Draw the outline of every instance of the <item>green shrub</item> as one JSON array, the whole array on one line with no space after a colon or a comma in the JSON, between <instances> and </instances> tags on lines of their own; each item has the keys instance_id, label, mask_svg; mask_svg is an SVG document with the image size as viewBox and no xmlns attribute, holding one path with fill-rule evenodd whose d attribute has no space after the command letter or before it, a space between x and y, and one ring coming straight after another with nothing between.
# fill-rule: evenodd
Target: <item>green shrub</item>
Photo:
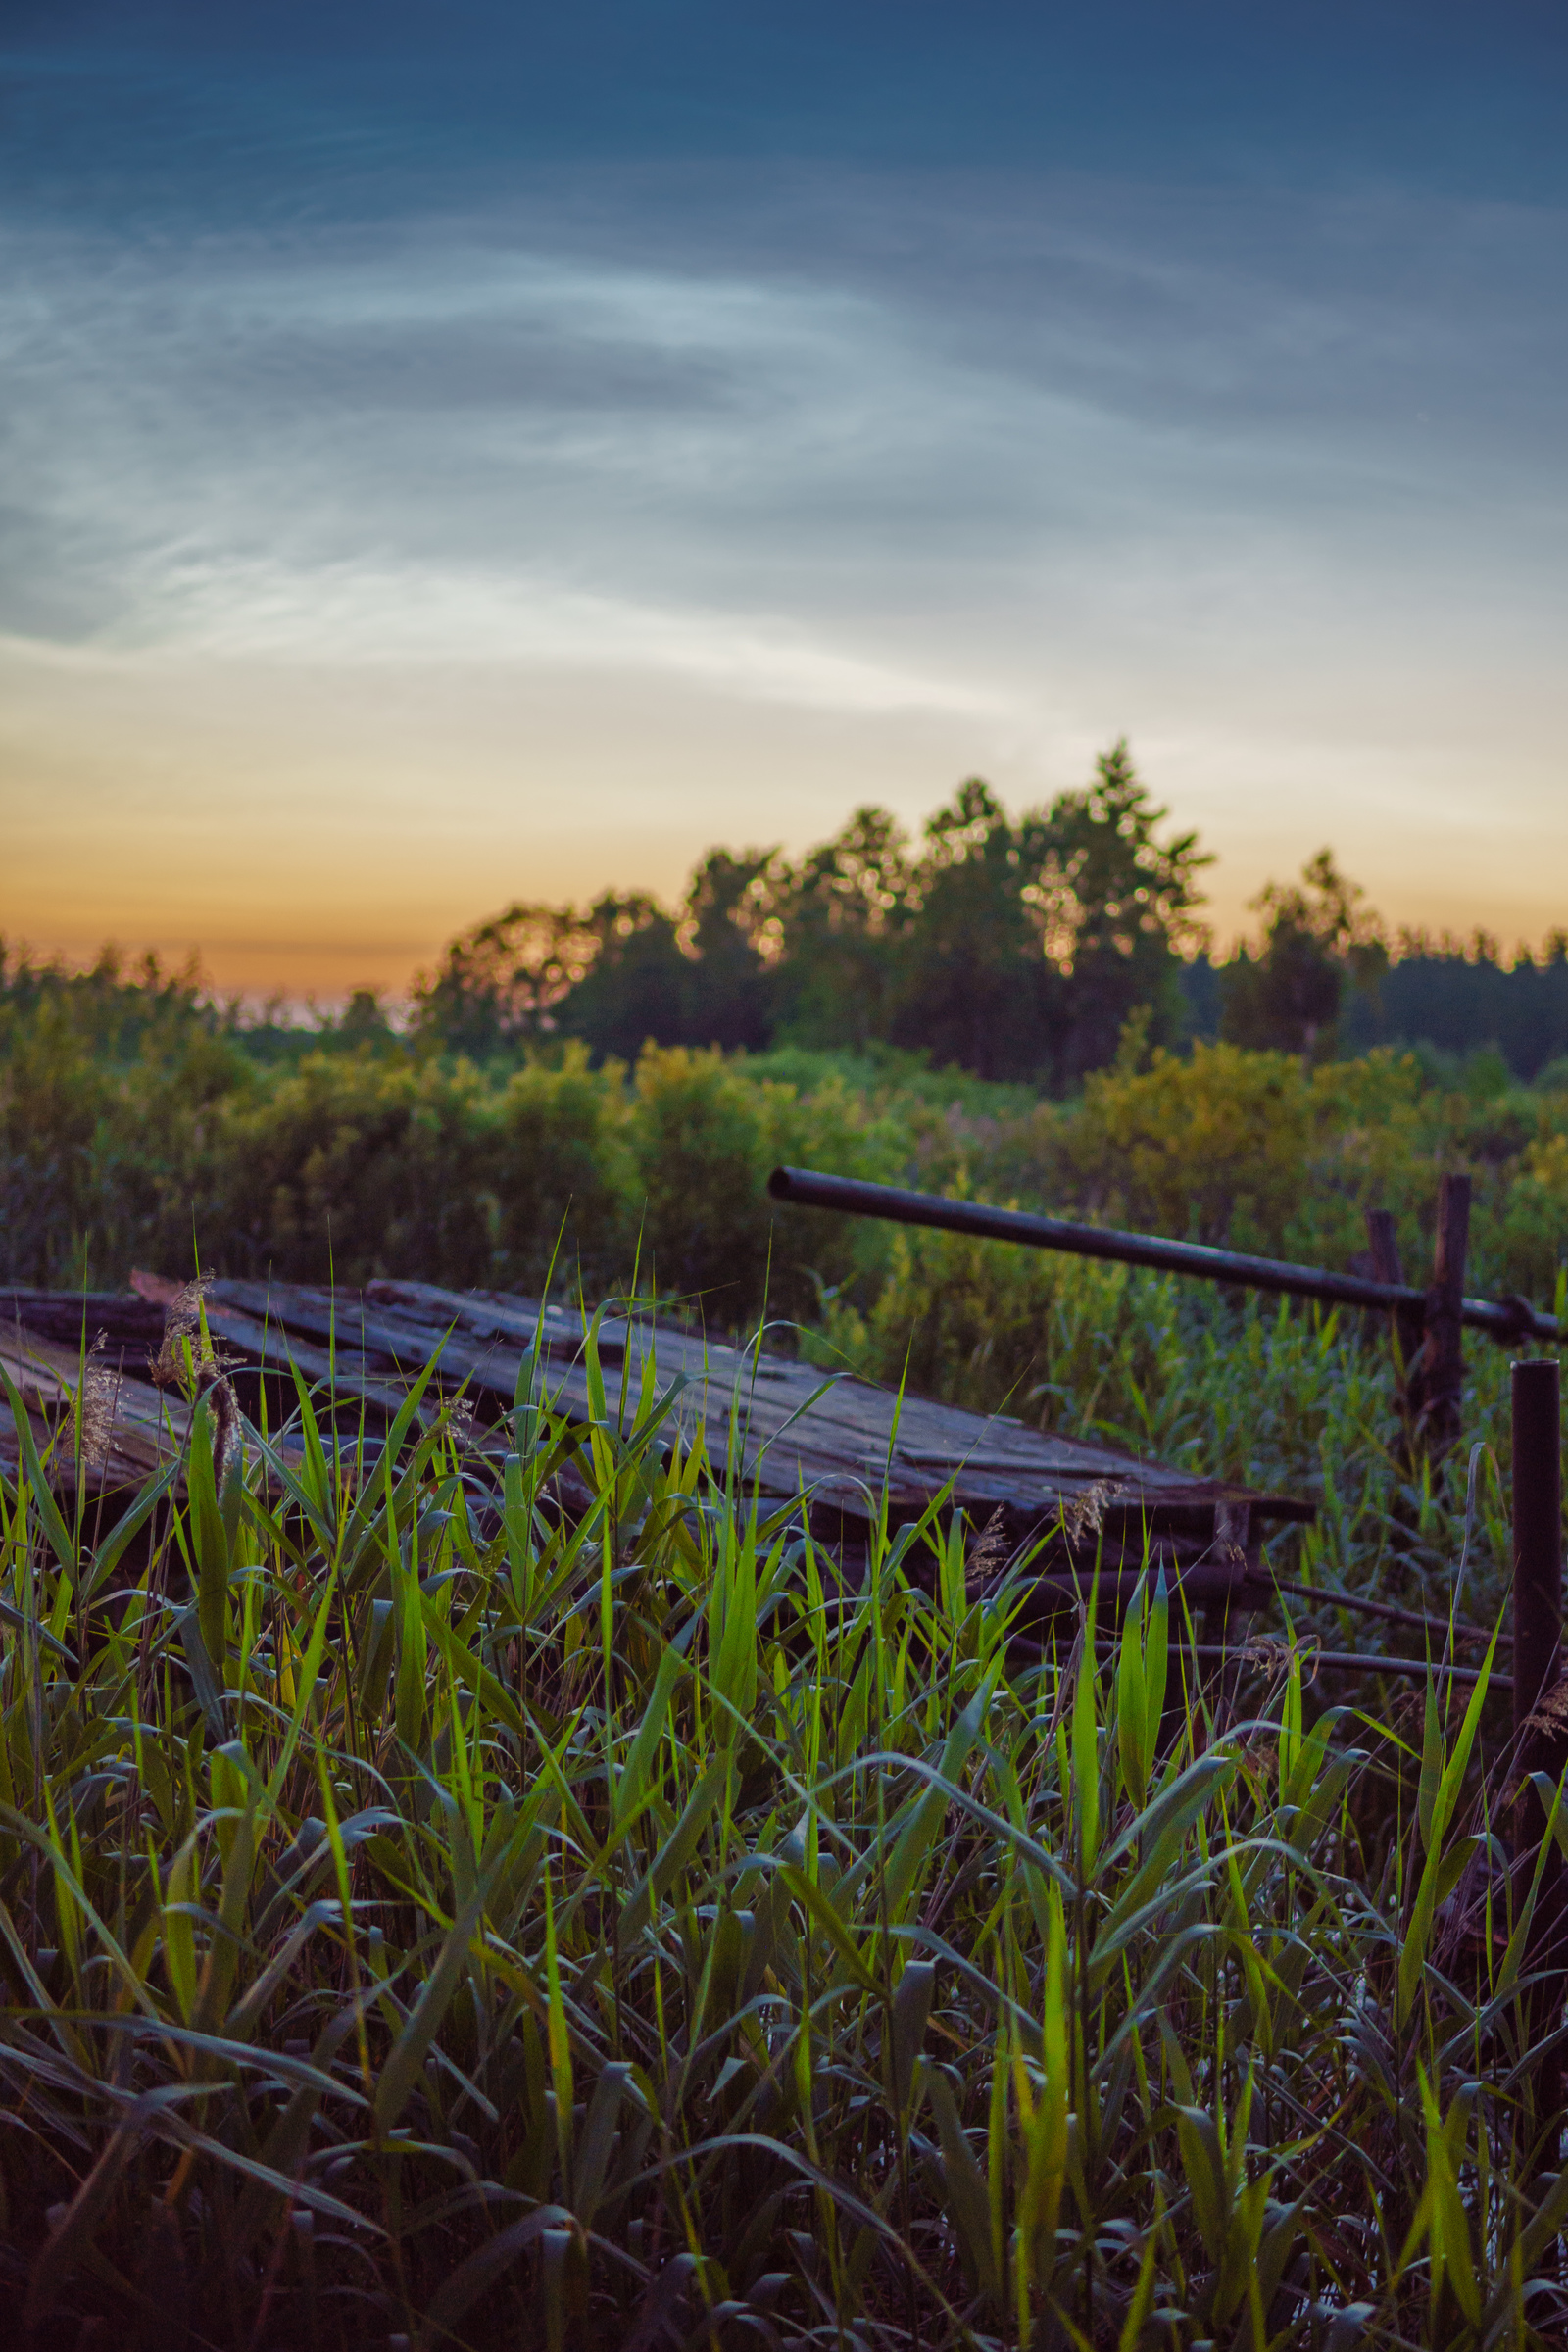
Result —
<instances>
[{"instance_id":1,"label":"green shrub","mask_svg":"<svg viewBox=\"0 0 1568 2352\"><path fill-rule=\"evenodd\" d=\"M1107 1221L1212 1243L1232 1240L1239 1246L1277 1247L1292 1212L1314 1128L1312 1076L1294 1055L1199 1044L1188 1061L1158 1053L1145 1072L1111 1069L1087 1079L1080 1113L1060 1131L1060 1158L1080 1202Z\"/></svg>"},{"instance_id":2,"label":"green shrub","mask_svg":"<svg viewBox=\"0 0 1568 2352\"><path fill-rule=\"evenodd\" d=\"M379 1275L430 1276L461 1285L484 1285L494 1273L496 1208L487 1182L493 1097L471 1065L382 1061L368 1054L316 1055L229 1115L222 1147L224 1166L202 1250L216 1263L291 1280L360 1283Z\"/></svg>"},{"instance_id":3,"label":"green shrub","mask_svg":"<svg viewBox=\"0 0 1568 2352\"><path fill-rule=\"evenodd\" d=\"M250 1036L175 982L127 982L108 967L77 979L33 975L0 990L0 1279L116 1284L137 1263L179 1270L193 1255L222 1271L354 1281L381 1271L537 1290L559 1239L561 1276L599 1291L626 1281L638 1251L666 1294L698 1298L716 1328L748 1327L762 1310L825 1328L852 1349L896 1266L889 1227L775 1206L764 1194L767 1170L781 1160L1346 1267L1364 1247L1367 1207L1393 1210L1408 1280L1427 1280L1440 1175L1464 1168L1474 1177L1469 1290L1550 1297L1568 1245L1568 1094L1498 1086L1426 1056L1386 1051L1309 1069L1294 1056L1199 1045L1189 1060L1157 1053L1142 1068L1139 1037L1071 1102L1049 1102L899 1054L778 1051L760 1057L651 1048L631 1073L558 1043L528 1061L479 1070L401 1041L368 1002L313 1041L270 1028ZM1038 1277L1017 1271L987 1305L997 1330L959 1337L968 1310L950 1300L935 1348L945 1369L978 1349L1016 1367L1020 1351L1002 1339ZM894 1296L887 1314L907 1329L907 1301Z\"/></svg>"},{"instance_id":4,"label":"green shrub","mask_svg":"<svg viewBox=\"0 0 1568 2352\"><path fill-rule=\"evenodd\" d=\"M643 1255L663 1298L699 1299L721 1326L741 1322L763 1294L767 1270L770 1220L765 1191L771 1127L769 1088L756 1088L718 1053L678 1048L646 1050L637 1066L631 1121L631 1146L641 1199Z\"/></svg>"},{"instance_id":5,"label":"green shrub","mask_svg":"<svg viewBox=\"0 0 1568 2352\"><path fill-rule=\"evenodd\" d=\"M1546 1131L1527 1145L1506 1193L1500 1215L1499 1252L1501 1276L1508 1289L1534 1298L1551 1298L1558 1290L1568 1243L1568 1134Z\"/></svg>"},{"instance_id":6,"label":"green shrub","mask_svg":"<svg viewBox=\"0 0 1568 2352\"><path fill-rule=\"evenodd\" d=\"M68 1283L80 1277L84 1241L100 1210L96 1144L114 1092L108 1074L83 1054L65 1008L45 1004L30 1019L8 1009L0 1019L0 1274L13 1283Z\"/></svg>"},{"instance_id":7,"label":"green shrub","mask_svg":"<svg viewBox=\"0 0 1568 2352\"><path fill-rule=\"evenodd\" d=\"M624 1071L615 1063L592 1071L585 1047L573 1043L558 1067L527 1066L507 1082L495 1121L492 1164L501 1260L507 1282L533 1296L542 1291L554 1257L558 1278L570 1290L578 1278L589 1295L626 1279L636 1239L635 1177Z\"/></svg>"}]
</instances>

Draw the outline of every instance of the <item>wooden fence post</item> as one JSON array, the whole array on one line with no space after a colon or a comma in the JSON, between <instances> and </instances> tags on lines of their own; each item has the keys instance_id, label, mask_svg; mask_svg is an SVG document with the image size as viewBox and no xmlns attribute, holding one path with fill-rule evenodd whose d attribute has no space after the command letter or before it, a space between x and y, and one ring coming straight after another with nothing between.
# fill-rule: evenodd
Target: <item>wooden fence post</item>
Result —
<instances>
[{"instance_id":1,"label":"wooden fence post","mask_svg":"<svg viewBox=\"0 0 1568 2352\"><path fill-rule=\"evenodd\" d=\"M1433 1281L1426 1295L1425 1318L1426 1340L1408 1385L1418 1440L1432 1460L1439 1463L1459 1440L1462 1424L1462 1311L1472 1180L1466 1175L1446 1174L1441 1180Z\"/></svg>"},{"instance_id":2,"label":"wooden fence post","mask_svg":"<svg viewBox=\"0 0 1568 2352\"><path fill-rule=\"evenodd\" d=\"M1414 1307L1396 1307L1390 1314L1391 1337L1396 1342L1396 1352L1399 1407L1408 1429L1412 1414L1410 1389L1424 1338L1424 1314ZM1405 1282L1393 1212L1385 1208L1371 1208L1365 1214L1372 1273L1377 1281L1402 1286Z\"/></svg>"},{"instance_id":3,"label":"wooden fence post","mask_svg":"<svg viewBox=\"0 0 1568 2352\"><path fill-rule=\"evenodd\" d=\"M1221 1606L1204 1611L1204 1629L1230 1654L1223 1657L1217 1685L1216 1729L1227 1728L1235 1716L1237 1695L1245 1666L1245 1652L1253 1610L1233 1607L1228 1598ZM1216 1564L1232 1568L1238 1576L1245 1575L1250 1550L1251 1505L1245 1497L1218 1501L1214 1515L1214 1534L1210 1555Z\"/></svg>"},{"instance_id":4,"label":"wooden fence post","mask_svg":"<svg viewBox=\"0 0 1568 2352\"><path fill-rule=\"evenodd\" d=\"M1559 1698L1562 1642L1562 1538L1559 1366L1555 1358L1536 1358L1512 1364L1514 1687L1513 1691L1515 1888L1520 1899L1528 1888L1546 1829L1546 1814L1529 1776L1539 1771L1557 1787L1568 1764L1568 1726L1545 1701ZM1526 2015L1531 2043L1561 2027L1565 2000L1564 1874L1562 1854L1554 1837L1548 1843L1525 1958L1526 1973L1547 1971L1545 1981L1527 1997ZM1534 2133L1546 2134L1536 2158L1541 2169L1557 2171L1563 2108L1563 2058L1560 2048L1542 2054L1531 2075Z\"/></svg>"}]
</instances>

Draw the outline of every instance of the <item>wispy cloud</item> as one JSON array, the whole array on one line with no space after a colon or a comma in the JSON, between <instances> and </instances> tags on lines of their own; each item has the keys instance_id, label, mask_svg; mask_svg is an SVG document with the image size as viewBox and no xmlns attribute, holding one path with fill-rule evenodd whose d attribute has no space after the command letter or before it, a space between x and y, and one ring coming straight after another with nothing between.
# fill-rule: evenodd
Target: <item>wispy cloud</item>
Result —
<instances>
[{"instance_id":1,"label":"wispy cloud","mask_svg":"<svg viewBox=\"0 0 1568 2352\"><path fill-rule=\"evenodd\" d=\"M132 620L104 632L78 659L142 666L208 654L225 661L427 672L505 667L642 672L687 682L725 696L861 714L926 712L997 723L1025 715L1016 699L952 678L847 653L790 621L591 594L539 577L405 564L347 561L305 569L263 559L227 561L173 551L142 575Z\"/></svg>"},{"instance_id":2,"label":"wispy cloud","mask_svg":"<svg viewBox=\"0 0 1568 2352\"><path fill-rule=\"evenodd\" d=\"M1450 865L1484 835L1494 776L1506 773L1515 812L1542 807L1561 694L1563 444L1562 222L1546 211L1389 195L1235 194L971 171L939 178L710 172L540 178L486 211L146 238L93 225L14 225L0 240L0 625L29 668L29 746L48 735L44 678L56 665L62 709L89 672L145 680L148 734L177 727L199 670L253 673L252 710L304 674L340 676L363 736L360 772L387 768L373 704L395 679L404 736L504 779L499 718L476 716L475 681L551 681L551 790L597 844L645 777L666 825L677 768L695 854L714 823L771 839L795 748L809 750L818 796L897 789L928 806L965 764L991 763L1017 798L1075 778L1090 748L1128 726L1183 810L1253 861L1235 898L1331 834L1373 885L1424 798ZM403 762L397 790L416 796L434 760ZM740 755L746 731L770 737L771 763Z\"/></svg>"}]
</instances>

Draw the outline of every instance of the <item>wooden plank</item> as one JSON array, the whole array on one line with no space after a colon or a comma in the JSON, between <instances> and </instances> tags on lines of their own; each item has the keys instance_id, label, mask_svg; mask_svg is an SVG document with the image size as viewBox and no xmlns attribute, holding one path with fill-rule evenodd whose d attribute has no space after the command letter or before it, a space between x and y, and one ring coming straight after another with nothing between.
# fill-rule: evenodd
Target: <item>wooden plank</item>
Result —
<instances>
[{"instance_id":1,"label":"wooden plank","mask_svg":"<svg viewBox=\"0 0 1568 2352\"><path fill-rule=\"evenodd\" d=\"M1311 1516L1310 1507L1292 1497L1254 1495L1170 1465L1142 1463L1096 1443L1031 1431L1009 1415L977 1416L925 1398L896 1396L858 1379L769 1359L680 1328L623 1323L628 1386L639 1380L646 1348L656 1348L661 1376L684 1374L693 1385L670 1415L689 1440L702 1427L714 1459L723 1459L731 1411L738 1396L744 1470L768 1493L786 1495L807 1487L818 1502L863 1515L870 1507L865 1491L889 1476L897 1508L921 1509L952 1481L954 1501L979 1512L1002 1506L1042 1517L1107 1482L1115 1489L1102 1507L1113 1522L1178 1514L1193 1525L1212 1527L1215 1510L1244 1504L1257 1517ZM406 1322L411 1344L429 1349L443 1331L459 1325L475 1336L495 1334L486 1347L449 1340L449 1360L481 1386L510 1398L525 1352L543 1317L552 1364L551 1389L564 1409L588 1409L586 1375L580 1364L555 1365L580 1339L580 1323L532 1299L454 1293L430 1284L381 1282L371 1286L383 1332Z\"/></svg>"},{"instance_id":2,"label":"wooden plank","mask_svg":"<svg viewBox=\"0 0 1568 2352\"><path fill-rule=\"evenodd\" d=\"M543 1352L574 1359L582 1350L583 1333L580 1318L561 1307L486 1292L470 1294L454 1293L423 1282L382 1279L368 1284L365 1296L379 1305L402 1306L428 1321L440 1324L454 1320L475 1336L513 1341L523 1351L531 1348L541 1320L545 1331ZM601 1325L600 1351L605 1360L624 1354L625 1326L613 1320Z\"/></svg>"},{"instance_id":3,"label":"wooden plank","mask_svg":"<svg viewBox=\"0 0 1568 2352\"><path fill-rule=\"evenodd\" d=\"M735 1428L738 1478L772 1502L798 1496L844 1528L868 1520L885 1489L894 1515L906 1518L941 1499L980 1521L1002 1512L1009 1543L1054 1539L1059 1565L1070 1557L1072 1519L1091 1503L1101 1563L1107 1576L1140 1566L1148 1548L1178 1582L1208 1560L1218 1522L1236 1515L1311 1515L1292 1498L1258 1496L1171 1465L1135 1460L1100 1444L1031 1430L1010 1414L979 1415L707 1338L701 1331L619 1317L602 1329L620 1361L604 1363L610 1411L638 1396L651 1350L662 1396L684 1383L669 1404L668 1425L688 1445L701 1438L721 1473ZM250 1368L278 1370L292 1360L307 1378L390 1417L404 1400L408 1382L441 1349L439 1381L447 1395L460 1382L483 1401L476 1442L491 1452L511 1442L505 1419L537 1333L543 1333L543 1383L556 1410L585 1422L592 1411L580 1318L530 1298L456 1293L426 1283L377 1281L360 1298L303 1285L224 1280L206 1293L208 1324L217 1339L242 1351ZM181 1287L157 1275L137 1275L137 1293L148 1306L171 1304ZM140 1383L158 1417L174 1404ZM482 1435L484 1411L500 1425Z\"/></svg>"},{"instance_id":4,"label":"wooden plank","mask_svg":"<svg viewBox=\"0 0 1568 2352\"><path fill-rule=\"evenodd\" d=\"M165 1395L150 1384L114 1371L95 1358L94 1369L105 1369L115 1384L107 1455L95 1483L141 1482L182 1446L189 1432L189 1409L180 1398ZM82 1349L24 1331L0 1332L0 1360L18 1390L25 1407L60 1413L73 1408L82 1373ZM64 1474L68 1458L63 1452L57 1465Z\"/></svg>"}]
</instances>

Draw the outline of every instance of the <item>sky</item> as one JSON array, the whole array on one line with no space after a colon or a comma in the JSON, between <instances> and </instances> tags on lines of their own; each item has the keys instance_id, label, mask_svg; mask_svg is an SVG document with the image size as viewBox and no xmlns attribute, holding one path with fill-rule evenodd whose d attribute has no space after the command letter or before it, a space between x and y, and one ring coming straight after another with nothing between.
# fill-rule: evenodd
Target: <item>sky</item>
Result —
<instances>
[{"instance_id":1,"label":"sky","mask_svg":"<svg viewBox=\"0 0 1568 2352\"><path fill-rule=\"evenodd\" d=\"M106 940L202 960L220 987L329 1000L360 984L398 992L453 933L516 899L583 900L610 886L674 894L708 845L808 847L871 800L913 829L975 772L1017 808L1088 780L1096 754L1123 734L1155 796L1214 853L1208 912L1221 947L1249 920L1248 901L1328 843L1388 920L1534 940L1568 919L1568 26L1553 6L1314 5L689 0L192 7L8 0L0 14L0 936L80 959Z\"/></svg>"}]
</instances>

